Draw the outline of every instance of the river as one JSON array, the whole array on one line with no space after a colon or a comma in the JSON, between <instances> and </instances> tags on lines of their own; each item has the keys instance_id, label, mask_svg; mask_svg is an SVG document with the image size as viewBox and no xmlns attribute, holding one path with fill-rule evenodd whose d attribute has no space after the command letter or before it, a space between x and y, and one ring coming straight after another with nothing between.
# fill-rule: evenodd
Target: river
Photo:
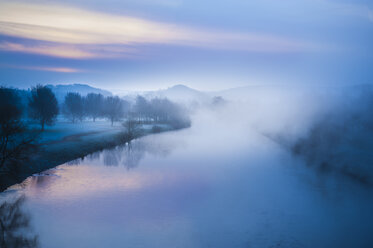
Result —
<instances>
[{"instance_id":1,"label":"river","mask_svg":"<svg viewBox=\"0 0 373 248\"><path fill-rule=\"evenodd\" d=\"M218 117L205 116L194 122L192 128L148 136L135 140L129 144L95 153L32 177L0 194L2 202L22 195L26 198L23 208L31 220L29 233L37 233L41 247L49 248L156 247L293 247L372 247L373 213L372 190L340 178L317 173L277 144L259 133L241 125L220 122Z\"/></svg>"}]
</instances>

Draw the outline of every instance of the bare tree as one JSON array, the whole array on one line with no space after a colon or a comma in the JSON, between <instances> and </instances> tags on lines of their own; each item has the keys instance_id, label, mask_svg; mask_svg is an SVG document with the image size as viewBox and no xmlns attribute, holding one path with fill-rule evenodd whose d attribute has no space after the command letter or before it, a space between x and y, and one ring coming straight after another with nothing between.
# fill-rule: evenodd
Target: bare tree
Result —
<instances>
[{"instance_id":1,"label":"bare tree","mask_svg":"<svg viewBox=\"0 0 373 248\"><path fill-rule=\"evenodd\" d=\"M36 85L38 86L32 88L31 94L31 98L29 100L29 106L30 110L29 113L30 117L34 119L39 120L42 130L44 130L45 124L49 125L53 124L59 112L57 100L54 94L50 88L40 85Z\"/></svg>"},{"instance_id":2,"label":"bare tree","mask_svg":"<svg viewBox=\"0 0 373 248\"><path fill-rule=\"evenodd\" d=\"M131 140L135 138L139 135L140 131L140 125L139 121L134 119L135 118L128 117L128 119L122 124L125 129L124 136L125 134L125 140Z\"/></svg>"},{"instance_id":3,"label":"bare tree","mask_svg":"<svg viewBox=\"0 0 373 248\"><path fill-rule=\"evenodd\" d=\"M105 98L105 113L111 122L111 125L113 125L114 121L117 121L121 119L119 118L122 118L124 113L123 112L122 100L118 97L110 97L112 96Z\"/></svg>"},{"instance_id":4,"label":"bare tree","mask_svg":"<svg viewBox=\"0 0 373 248\"><path fill-rule=\"evenodd\" d=\"M71 119L72 122L75 122L78 118L78 120L82 120L83 116L83 99L79 93L73 93L69 92L71 93L66 94L64 104L64 113L67 117Z\"/></svg>"},{"instance_id":5,"label":"bare tree","mask_svg":"<svg viewBox=\"0 0 373 248\"><path fill-rule=\"evenodd\" d=\"M130 102L129 102L126 100L121 99L122 113L124 117L128 117L130 114L131 106Z\"/></svg>"},{"instance_id":6,"label":"bare tree","mask_svg":"<svg viewBox=\"0 0 373 248\"><path fill-rule=\"evenodd\" d=\"M15 167L20 161L27 160L31 152L37 148L36 143L37 133L30 132L26 132L26 129L20 119L22 112L22 107L20 103L20 99L14 90L1 87L0 90L0 169L3 170L7 167L8 170L14 169Z\"/></svg>"},{"instance_id":7,"label":"bare tree","mask_svg":"<svg viewBox=\"0 0 373 248\"><path fill-rule=\"evenodd\" d=\"M84 104L84 109L87 116L91 117L94 122L95 122L96 118L97 118L102 115L103 112L104 98L102 94L90 93L85 97Z\"/></svg>"},{"instance_id":8,"label":"bare tree","mask_svg":"<svg viewBox=\"0 0 373 248\"><path fill-rule=\"evenodd\" d=\"M149 110L153 120L159 123L165 123L169 124L175 128L179 128L186 127L190 125L190 120L187 112L185 108L180 105L170 101L166 98L163 99L159 98L155 98L150 101L149 107L150 106Z\"/></svg>"},{"instance_id":9,"label":"bare tree","mask_svg":"<svg viewBox=\"0 0 373 248\"><path fill-rule=\"evenodd\" d=\"M149 117L149 113L150 107L149 102L142 96L137 96L136 101L133 107L134 112L136 113L139 120L139 121L143 121L147 119Z\"/></svg>"},{"instance_id":10,"label":"bare tree","mask_svg":"<svg viewBox=\"0 0 373 248\"><path fill-rule=\"evenodd\" d=\"M20 98L17 94L15 90L9 88L1 87L0 88L0 122L1 124L5 124L11 121L17 120L21 117L22 113L21 99Z\"/></svg>"}]
</instances>

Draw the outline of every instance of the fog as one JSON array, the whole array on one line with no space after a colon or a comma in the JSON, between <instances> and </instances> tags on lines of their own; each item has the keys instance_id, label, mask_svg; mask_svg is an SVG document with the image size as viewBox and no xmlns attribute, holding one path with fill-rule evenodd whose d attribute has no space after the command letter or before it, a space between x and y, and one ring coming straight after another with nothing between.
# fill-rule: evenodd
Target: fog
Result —
<instances>
[{"instance_id":1,"label":"fog","mask_svg":"<svg viewBox=\"0 0 373 248\"><path fill-rule=\"evenodd\" d=\"M372 115L373 92L371 86L367 85L341 87L334 86L324 87L297 87L261 86L241 89L240 91L225 93L226 104L215 111L213 115L218 116L215 121L214 127L223 123L229 124L227 128L219 130L219 135L226 135L239 136L245 133L254 133L267 137L296 156L305 160L309 166L320 172L335 174L340 174L367 186L372 183L372 157L371 153L373 124ZM201 111L200 115L205 115Z\"/></svg>"},{"instance_id":2,"label":"fog","mask_svg":"<svg viewBox=\"0 0 373 248\"><path fill-rule=\"evenodd\" d=\"M27 198L25 209L30 213L41 247L149 247L321 247L371 247L373 243L371 236L373 215L371 210L373 205L370 183L372 167L370 163L371 101L370 87L297 87L254 87L236 92L213 92L208 103L184 105L191 121L191 126L180 130L148 135L114 148L98 152L27 179L22 185L17 185L0 196L5 199L16 194L24 194Z\"/></svg>"}]
</instances>

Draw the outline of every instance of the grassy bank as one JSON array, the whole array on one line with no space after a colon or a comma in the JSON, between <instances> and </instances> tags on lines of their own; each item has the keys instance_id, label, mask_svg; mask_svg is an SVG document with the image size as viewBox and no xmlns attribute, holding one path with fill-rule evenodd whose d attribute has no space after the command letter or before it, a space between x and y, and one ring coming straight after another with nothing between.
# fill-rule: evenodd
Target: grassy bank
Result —
<instances>
[{"instance_id":1,"label":"grassy bank","mask_svg":"<svg viewBox=\"0 0 373 248\"><path fill-rule=\"evenodd\" d=\"M38 152L32 156L30 160L20 164L10 172L8 171L0 171L0 192L10 186L21 182L29 176L46 170L75 159L83 157L91 153L104 149L113 147L124 143L130 141L124 134L123 127L119 124L112 126L108 121L99 121L95 122L85 122L79 123L59 122L54 126L47 128L40 136L39 140L40 146ZM143 136L151 133L165 131L174 130L170 126L164 125L154 129L152 125L143 125L137 137Z\"/></svg>"}]
</instances>

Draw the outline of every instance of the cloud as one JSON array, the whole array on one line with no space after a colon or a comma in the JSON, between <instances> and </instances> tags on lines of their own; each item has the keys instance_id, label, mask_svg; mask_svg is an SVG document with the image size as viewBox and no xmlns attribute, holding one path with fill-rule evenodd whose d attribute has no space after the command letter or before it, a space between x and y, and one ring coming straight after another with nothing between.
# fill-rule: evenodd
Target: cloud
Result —
<instances>
[{"instance_id":1,"label":"cloud","mask_svg":"<svg viewBox=\"0 0 373 248\"><path fill-rule=\"evenodd\" d=\"M0 64L0 67L12 68L17 69L33 70L44 71L54 72L65 73L73 73L84 72L83 70L67 67L53 67L35 66L24 66L14 65L4 64Z\"/></svg>"},{"instance_id":2,"label":"cloud","mask_svg":"<svg viewBox=\"0 0 373 248\"><path fill-rule=\"evenodd\" d=\"M88 52L83 51L83 50L72 47L67 46L45 45L25 45L20 43L6 42L0 42L0 50L10 51L15 52L21 52L34 54L38 54L66 58L90 58L95 57L95 54Z\"/></svg>"},{"instance_id":3,"label":"cloud","mask_svg":"<svg viewBox=\"0 0 373 248\"><path fill-rule=\"evenodd\" d=\"M290 52L308 50L318 48L311 44L283 37L253 33L226 32L222 31L188 27L171 23L159 22L127 16L109 14L81 9L69 6L32 4L25 2L0 2L0 33L4 35L29 39L65 45L66 46L46 47L40 46L32 47L10 44L2 44L3 49L48 55L60 57L87 58L99 56L103 53L97 53L94 46L101 45L117 45L133 47L137 45L158 44L189 46L213 49L238 50L257 52ZM84 51L83 46L90 45L94 47L91 51Z\"/></svg>"},{"instance_id":4,"label":"cloud","mask_svg":"<svg viewBox=\"0 0 373 248\"><path fill-rule=\"evenodd\" d=\"M33 42L33 44L25 44L5 41L0 43L0 50L14 52L18 52L34 54L64 58L77 59L102 58L125 57L129 57L134 56L135 50L134 48L127 48L112 46L79 45L65 44L57 44L49 42L48 43L42 42Z\"/></svg>"},{"instance_id":5,"label":"cloud","mask_svg":"<svg viewBox=\"0 0 373 248\"><path fill-rule=\"evenodd\" d=\"M157 5L169 7L177 7L183 4L183 1L181 0L136 0L136 4L149 5ZM128 2L133 3L133 1L127 1L123 0L122 2Z\"/></svg>"},{"instance_id":6,"label":"cloud","mask_svg":"<svg viewBox=\"0 0 373 248\"><path fill-rule=\"evenodd\" d=\"M69 73L73 73L82 72L82 70L74 69L75 68L61 67L22 67L25 69L34 70L49 71L54 72Z\"/></svg>"}]
</instances>

